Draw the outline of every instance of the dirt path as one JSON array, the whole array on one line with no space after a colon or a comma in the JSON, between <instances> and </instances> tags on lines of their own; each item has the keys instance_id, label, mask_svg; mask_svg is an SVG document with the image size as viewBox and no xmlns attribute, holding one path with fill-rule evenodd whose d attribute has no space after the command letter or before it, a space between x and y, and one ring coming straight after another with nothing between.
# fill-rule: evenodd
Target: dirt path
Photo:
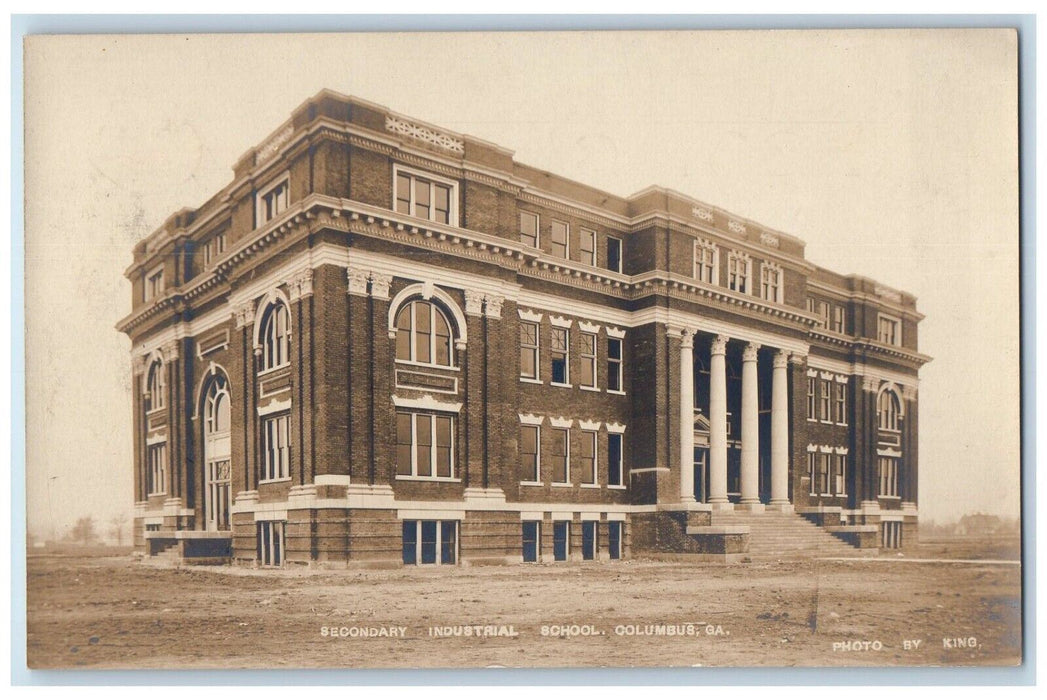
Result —
<instances>
[{"instance_id":1,"label":"dirt path","mask_svg":"<svg viewBox=\"0 0 1047 700\"><path fill-rule=\"evenodd\" d=\"M636 561L579 565L486 567L482 568L258 572L245 569L157 569L124 558L82 559L44 557L28 561L28 659L31 667L156 668L594 666L663 666L968 665L1013 664L1020 662L1020 567L982 564L960 566L884 561L806 562L725 566ZM904 640L922 640L917 648L905 649Z\"/></svg>"}]
</instances>

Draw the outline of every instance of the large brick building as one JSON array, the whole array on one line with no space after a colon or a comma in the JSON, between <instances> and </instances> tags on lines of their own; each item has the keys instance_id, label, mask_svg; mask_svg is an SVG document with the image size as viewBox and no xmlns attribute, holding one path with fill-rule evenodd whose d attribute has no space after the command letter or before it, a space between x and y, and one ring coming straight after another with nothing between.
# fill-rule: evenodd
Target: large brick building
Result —
<instances>
[{"instance_id":1,"label":"large brick building","mask_svg":"<svg viewBox=\"0 0 1047 700\"><path fill-rule=\"evenodd\" d=\"M178 211L134 250L132 311L118 326L133 343L135 542L140 551L278 565L287 562L370 562L439 563L619 558L638 553L674 552L729 559L760 552L761 539L796 532L797 545L897 547L915 538L917 517L917 373L928 358L918 352L915 298L863 277L839 275L805 260L803 241L658 186L624 198L515 162L511 150L405 117L366 101L322 91L235 165L233 181L199 208Z\"/></svg>"}]
</instances>

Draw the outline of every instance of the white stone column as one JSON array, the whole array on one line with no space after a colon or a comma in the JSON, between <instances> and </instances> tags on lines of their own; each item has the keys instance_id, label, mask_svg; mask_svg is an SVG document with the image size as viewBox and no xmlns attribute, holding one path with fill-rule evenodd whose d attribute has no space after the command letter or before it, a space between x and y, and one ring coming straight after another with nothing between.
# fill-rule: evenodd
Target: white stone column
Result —
<instances>
[{"instance_id":1,"label":"white stone column","mask_svg":"<svg viewBox=\"0 0 1047 700\"><path fill-rule=\"evenodd\" d=\"M752 510L760 510L759 491L759 419L757 366L758 344L748 343L743 352L742 377L742 403L741 496L740 503Z\"/></svg>"},{"instance_id":2,"label":"white stone column","mask_svg":"<svg viewBox=\"0 0 1047 700\"><path fill-rule=\"evenodd\" d=\"M680 450L680 477L681 503L695 503L694 492L694 422L693 331L684 328L681 335L680 374L679 442Z\"/></svg>"},{"instance_id":3,"label":"white stone column","mask_svg":"<svg viewBox=\"0 0 1047 700\"><path fill-rule=\"evenodd\" d=\"M725 358L727 337L719 334L712 342L710 368L710 414L709 495L708 502L724 509L730 509L727 493L727 399Z\"/></svg>"},{"instance_id":4,"label":"white stone column","mask_svg":"<svg viewBox=\"0 0 1047 700\"><path fill-rule=\"evenodd\" d=\"M788 426L788 354L780 349L773 357L771 419L771 496L770 503L777 510L789 510L788 487L789 443Z\"/></svg>"}]
</instances>

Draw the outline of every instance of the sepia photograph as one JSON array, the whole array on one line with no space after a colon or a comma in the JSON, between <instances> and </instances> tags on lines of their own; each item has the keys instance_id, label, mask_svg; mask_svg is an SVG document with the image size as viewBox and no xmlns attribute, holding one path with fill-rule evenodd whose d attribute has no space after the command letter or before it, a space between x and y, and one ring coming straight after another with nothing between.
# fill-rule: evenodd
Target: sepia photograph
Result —
<instances>
[{"instance_id":1,"label":"sepia photograph","mask_svg":"<svg viewBox=\"0 0 1047 700\"><path fill-rule=\"evenodd\" d=\"M1013 29L910 29L33 35L24 39L26 663L30 669L156 669L806 667L1012 667L1023 663L1019 250L1018 33Z\"/></svg>"}]
</instances>

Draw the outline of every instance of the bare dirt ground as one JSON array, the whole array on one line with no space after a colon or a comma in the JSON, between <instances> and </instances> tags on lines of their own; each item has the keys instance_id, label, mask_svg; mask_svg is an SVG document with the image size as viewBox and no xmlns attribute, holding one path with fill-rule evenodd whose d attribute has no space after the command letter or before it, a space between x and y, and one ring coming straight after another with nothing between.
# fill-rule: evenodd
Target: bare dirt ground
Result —
<instances>
[{"instance_id":1,"label":"bare dirt ground","mask_svg":"<svg viewBox=\"0 0 1047 700\"><path fill-rule=\"evenodd\" d=\"M1007 665L1021 662L1020 566L982 563L914 563L911 558L1017 559L1017 540L931 540L905 555L877 561L808 561L726 566L646 560L559 565L373 570L260 570L226 567L157 568L135 562L129 557L30 556L27 569L28 659L31 668L540 667L740 666ZM489 625L488 636L466 636L465 626ZM403 628L404 637L355 636ZM459 636L435 637L433 628L446 628ZM551 625L580 626L560 634ZM665 635L673 625L683 634Z\"/></svg>"}]
</instances>

